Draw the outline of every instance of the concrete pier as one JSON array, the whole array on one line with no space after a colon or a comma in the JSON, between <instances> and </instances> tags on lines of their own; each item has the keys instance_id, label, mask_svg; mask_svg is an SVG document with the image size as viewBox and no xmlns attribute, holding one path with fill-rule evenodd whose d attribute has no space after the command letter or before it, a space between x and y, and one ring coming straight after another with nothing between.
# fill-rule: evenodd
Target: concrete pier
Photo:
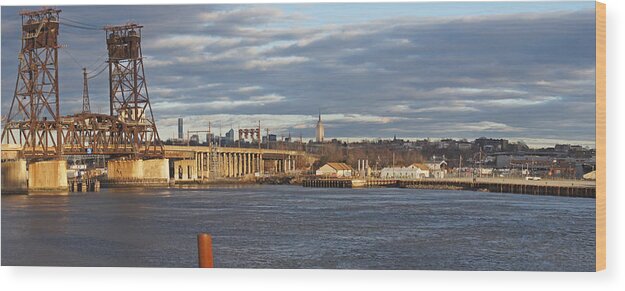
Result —
<instances>
[{"instance_id":1,"label":"concrete pier","mask_svg":"<svg viewBox=\"0 0 625 291\"><path fill-rule=\"evenodd\" d=\"M47 161L31 162L28 166L28 192L56 192L68 192L67 165L67 161L63 160L53 160Z\"/></svg>"},{"instance_id":2,"label":"concrete pier","mask_svg":"<svg viewBox=\"0 0 625 291\"><path fill-rule=\"evenodd\" d=\"M102 181L103 186L113 187L116 186L152 186L167 185L169 182L169 159L153 159L151 160L110 160L107 164L107 177L106 181Z\"/></svg>"},{"instance_id":3,"label":"concrete pier","mask_svg":"<svg viewBox=\"0 0 625 291\"><path fill-rule=\"evenodd\" d=\"M193 181L198 178L196 164L196 160L179 160L174 162L174 181Z\"/></svg>"},{"instance_id":4,"label":"concrete pier","mask_svg":"<svg viewBox=\"0 0 625 291\"><path fill-rule=\"evenodd\" d=\"M26 161L22 159L11 161L3 161L1 164L1 190L2 194L23 194L27 193L28 189L27 178L27 172Z\"/></svg>"}]
</instances>

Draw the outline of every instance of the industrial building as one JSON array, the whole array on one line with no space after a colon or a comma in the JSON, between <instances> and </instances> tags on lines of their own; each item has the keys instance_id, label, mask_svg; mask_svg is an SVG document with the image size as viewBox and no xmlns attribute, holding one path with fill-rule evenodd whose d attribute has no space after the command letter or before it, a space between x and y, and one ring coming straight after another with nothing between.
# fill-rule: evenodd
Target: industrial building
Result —
<instances>
[{"instance_id":1,"label":"industrial building","mask_svg":"<svg viewBox=\"0 0 625 291\"><path fill-rule=\"evenodd\" d=\"M352 167L344 163L328 163L316 170L316 176L342 177L352 177L354 170Z\"/></svg>"}]
</instances>

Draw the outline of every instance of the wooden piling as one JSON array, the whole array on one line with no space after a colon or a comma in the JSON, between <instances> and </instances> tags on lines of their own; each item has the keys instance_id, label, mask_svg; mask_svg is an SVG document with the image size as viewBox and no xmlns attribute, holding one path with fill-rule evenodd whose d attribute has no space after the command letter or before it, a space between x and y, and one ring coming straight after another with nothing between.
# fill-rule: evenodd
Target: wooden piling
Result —
<instances>
[{"instance_id":1,"label":"wooden piling","mask_svg":"<svg viewBox=\"0 0 625 291\"><path fill-rule=\"evenodd\" d=\"M197 235L198 251L199 268L214 268L213 262L212 241L211 235L205 233L201 233Z\"/></svg>"}]
</instances>

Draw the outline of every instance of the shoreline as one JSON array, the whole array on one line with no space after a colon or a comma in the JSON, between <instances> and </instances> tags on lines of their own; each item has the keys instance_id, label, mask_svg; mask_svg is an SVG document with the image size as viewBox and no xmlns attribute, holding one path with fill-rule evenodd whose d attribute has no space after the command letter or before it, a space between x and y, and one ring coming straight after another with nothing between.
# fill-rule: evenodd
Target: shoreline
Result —
<instances>
[{"instance_id":1,"label":"shoreline","mask_svg":"<svg viewBox=\"0 0 625 291\"><path fill-rule=\"evenodd\" d=\"M304 179L292 176L284 176L282 177L267 177L259 179L231 179L180 181L165 183L133 183L129 181L122 183L103 183L102 188L118 189L155 188L182 188L190 186L232 186L275 185L286 185L319 188L349 188L353 189L366 188L384 188L436 190L467 191L533 195L556 196L587 198L595 198L596 187L575 185L575 184L568 185L570 181L558 181L550 180L541 182L517 180L512 181L496 180L479 180L474 182L466 179L449 179L431 180L427 179L417 180L378 180L372 179L368 180L336 179ZM2 195L47 195L40 191L20 193L2 191ZM556 185L549 185L550 182L560 184ZM48 195L60 195L56 193Z\"/></svg>"}]
</instances>

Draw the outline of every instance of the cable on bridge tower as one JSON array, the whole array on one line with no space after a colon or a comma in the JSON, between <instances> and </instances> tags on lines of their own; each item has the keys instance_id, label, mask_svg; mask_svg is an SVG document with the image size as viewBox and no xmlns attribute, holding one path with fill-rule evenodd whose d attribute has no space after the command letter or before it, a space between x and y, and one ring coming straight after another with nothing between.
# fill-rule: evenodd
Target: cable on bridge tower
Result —
<instances>
[{"instance_id":1,"label":"cable on bridge tower","mask_svg":"<svg viewBox=\"0 0 625 291\"><path fill-rule=\"evenodd\" d=\"M92 79L97 77L102 73L109 67L105 66L99 66L101 67L100 71L99 71L94 75L88 77L88 79ZM86 74L90 75L94 72L96 71L94 70L88 73ZM105 64L107 63L102 63Z\"/></svg>"},{"instance_id":2,"label":"cable on bridge tower","mask_svg":"<svg viewBox=\"0 0 625 291\"><path fill-rule=\"evenodd\" d=\"M73 20L66 17L63 17L61 22L59 23L62 25L80 29L89 30L101 30L101 28L97 26Z\"/></svg>"}]
</instances>

